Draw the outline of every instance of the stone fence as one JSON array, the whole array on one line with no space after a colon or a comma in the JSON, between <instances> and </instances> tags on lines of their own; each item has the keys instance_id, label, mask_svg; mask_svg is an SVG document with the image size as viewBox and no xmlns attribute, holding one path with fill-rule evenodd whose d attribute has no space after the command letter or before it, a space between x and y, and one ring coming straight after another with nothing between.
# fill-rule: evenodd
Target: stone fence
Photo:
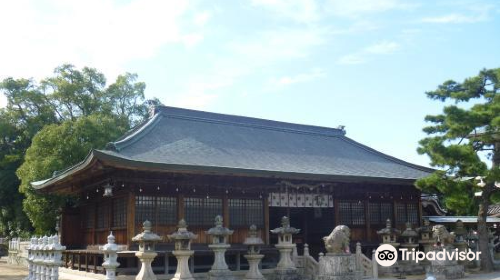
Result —
<instances>
[{"instance_id":1,"label":"stone fence","mask_svg":"<svg viewBox=\"0 0 500 280\"><path fill-rule=\"evenodd\" d=\"M11 239L13 240L8 240L8 255L7 262L10 264L23 265L27 265L28 263L27 258L28 260L28 248L30 244L30 241L26 239L16 238Z\"/></svg>"},{"instance_id":2,"label":"stone fence","mask_svg":"<svg viewBox=\"0 0 500 280\"><path fill-rule=\"evenodd\" d=\"M66 249L66 247L60 244L58 235L48 237L46 236L38 238L32 238L28 248L29 253L28 256L28 266L29 276L24 280L55 280L59 279L59 268L62 264L62 251Z\"/></svg>"}]
</instances>

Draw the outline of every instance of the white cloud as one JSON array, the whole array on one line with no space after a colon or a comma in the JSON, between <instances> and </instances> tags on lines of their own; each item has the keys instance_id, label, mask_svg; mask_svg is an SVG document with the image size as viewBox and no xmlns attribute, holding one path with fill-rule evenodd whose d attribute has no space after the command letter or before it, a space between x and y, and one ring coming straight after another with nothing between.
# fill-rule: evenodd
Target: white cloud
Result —
<instances>
[{"instance_id":1,"label":"white cloud","mask_svg":"<svg viewBox=\"0 0 500 280\"><path fill-rule=\"evenodd\" d=\"M338 16L344 17L348 17L353 18L365 16L369 14L379 13L397 9L399 10L404 9L409 9L413 8L418 5L414 3L406 3L402 1L398 0L334 0L330 0L325 3L325 8L328 13Z\"/></svg>"},{"instance_id":2,"label":"white cloud","mask_svg":"<svg viewBox=\"0 0 500 280\"><path fill-rule=\"evenodd\" d=\"M490 14L496 7L492 5L479 5L477 6L466 6L466 11L459 13L451 13L443 15L431 17L424 17L421 21L426 23L449 24L472 23L482 22L489 20Z\"/></svg>"},{"instance_id":3,"label":"white cloud","mask_svg":"<svg viewBox=\"0 0 500 280\"><path fill-rule=\"evenodd\" d=\"M387 41L383 41L378 43L368 46L357 52L345 55L339 58L337 62L340 64L348 65L361 64L367 62L369 58L375 55L386 55L391 54L395 52L400 49L400 44L395 42Z\"/></svg>"},{"instance_id":4,"label":"white cloud","mask_svg":"<svg viewBox=\"0 0 500 280\"><path fill-rule=\"evenodd\" d=\"M460 23L474 23L484 21L487 19L484 15L472 16L466 16L462 14L449 14L447 15L440 16L434 17L426 17L422 19L422 22L431 23L441 23L445 24Z\"/></svg>"},{"instance_id":5,"label":"white cloud","mask_svg":"<svg viewBox=\"0 0 500 280\"><path fill-rule=\"evenodd\" d=\"M120 1L104 0L74 1L52 0L45 1L22 0L18 1L0 1L0 26L3 38L9 38L9 43L0 44L0 77L11 76L31 76L38 79L49 75L54 67L66 62L70 62L78 66L86 65L95 67L102 71L110 78L122 72L124 64L133 60L153 57L162 46L171 43L185 44L189 46L195 43L194 37L182 33L180 29L180 17L186 12L189 3L185 0L166 1L158 0L132 0L123 5Z\"/></svg>"},{"instance_id":6,"label":"white cloud","mask_svg":"<svg viewBox=\"0 0 500 280\"><path fill-rule=\"evenodd\" d=\"M289 18L295 21L302 23L307 23L314 22L320 19L319 9L315 0L296 0L292 1L284 0L252 0L252 5L264 8L270 11L283 18Z\"/></svg>"},{"instance_id":7,"label":"white cloud","mask_svg":"<svg viewBox=\"0 0 500 280\"><path fill-rule=\"evenodd\" d=\"M195 25L200 26L204 26L208 22L212 15L211 14L209 11L202 11L204 12L197 13L194 17L193 21Z\"/></svg>"},{"instance_id":8,"label":"white cloud","mask_svg":"<svg viewBox=\"0 0 500 280\"><path fill-rule=\"evenodd\" d=\"M230 47L234 54L244 56L249 61L253 63L266 63L271 64L277 60L299 58L307 57L311 52L312 48L324 43L327 30L320 28L300 28L294 29L288 28L262 32L256 36L244 40L231 43Z\"/></svg>"},{"instance_id":9,"label":"white cloud","mask_svg":"<svg viewBox=\"0 0 500 280\"><path fill-rule=\"evenodd\" d=\"M386 42L381 42L367 47L365 50L366 53L377 54L389 54L399 49L400 45L398 43L385 41Z\"/></svg>"},{"instance_id":10,"label":"white cloud","mask_svg":"<svg viewBox=\"0 0 500 280\"><path fill-rule=\"evenodd\" d=\"M338 63L344 65L350 65L361 64L365 62L365 58L362 55L358 54L350 54L342 56L338 59Z\"/></svg>"},{"instance_id":11,"label":"white cloud","mask_svg":"<svg viewBox=\"0 0 500 280\"><path fill-rule=\"evenodd\" d=\"M285 76L275 79L272 80L272 83L277 86L281 87L299 83L303 83L313 81L326 76L326 72L322 69L318 68L315 68L310 71L305 73L301 73L293 76Z\"/></svg>"}]
</instances>

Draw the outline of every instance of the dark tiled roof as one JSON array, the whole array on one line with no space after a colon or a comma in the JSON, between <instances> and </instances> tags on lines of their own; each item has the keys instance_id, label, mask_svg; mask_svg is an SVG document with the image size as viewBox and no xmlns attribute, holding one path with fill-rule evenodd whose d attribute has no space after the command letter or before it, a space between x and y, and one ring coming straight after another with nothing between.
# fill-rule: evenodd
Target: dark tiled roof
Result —
<instances>
[{"instance_id":1,"label":"dark tiled roof","mask_svg":"<svg viewBox=\"0 0 500 280\"><path fill-rule=\"evenodd\" d=\"M281 122L245 117L212 113L162 106L155 109L155 116L145 125L141 126L110 146L111 150L100 151L110 156L139 162L241 169L250 170L345 176L388 178L409 179L417 179L428 175L432 169L411 164L378 152L346 137L345 130Z\"/></svg>"}]
</instances>

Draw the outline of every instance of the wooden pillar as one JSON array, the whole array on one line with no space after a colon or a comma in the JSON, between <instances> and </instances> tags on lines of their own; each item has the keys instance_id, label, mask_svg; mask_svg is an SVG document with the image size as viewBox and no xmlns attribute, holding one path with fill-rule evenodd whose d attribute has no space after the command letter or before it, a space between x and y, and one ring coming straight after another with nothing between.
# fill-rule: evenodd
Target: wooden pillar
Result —
<instances>
[{"instance_id":1,"label":"wooden pillar","mask_svg":"<svg viewBox=\"0 0 500 280\"><path fill-rule=\"evenodd\" d=\"M228 228L230 227L229 209L228 197L227 194L224 194L223 199L223 219L223 225Z\"/></svg>"},{"instance_id":2,"label":"wooden pillar","mask_svg":"<svg viewBox=\"0 0 500 280\"><path fill-rule=\"evenodd\" d=\"M418 221L418 226L420 226L424 223L422 223L423 219L423 214L422 203L420 194L419 193L418 200L418 216L419 214Z\"/></svg>"},{"instance_id":3,"label":"wooden pillar","mask_svg":"<svg viewBox=\"0 0 500 280\"><path fill-rule=\"evenodd\" d=\"M97 205L99 203L92 203L94 204L90 207L94 207L94 215L92 231L92 244L96 244L96 237L97 219L98 212Z\"/></svg>"},{"instance_id":4,"label":"wooden pillar","mask_svg":"<svg viewBox=\"0 0 500 280\"><path fill-rule=\"evenodd\" d=\"M270 239L269 232L270 228L269 219L269 206L268 197L265 197L263 201L264 213L264 234L265 242L266 244L270 244Z\"/></svg>"},{"instance_id":5,"label":"wooden pillar","mask_svg":"<svg viewBox=\"0 0 500 280\"><path fill-rule=\"evenodd\" d=\"M371 240L371 220L369 208L369 204L368 200L366 200L362 203L364 203L365 212L365 216L366 232L365 238L369 243Z\"/></svg>"},{"instance_id":6,"label":"wooden pillar","mask_svg":"<svg viewBox=\"0 0 500 280\"><path fill-rule=\"evenodd\" d=\"M128 192L127 201L127 244L130 249L132 242L131 240L134 235L135 237L135 227L136 229L135 222L135 195L133 191Z\"/></svg>"},{"instance_id":7,"label":"wooden pillar","mask_svg":"<svg viewBox=\"0 0 500 280\"><path fill-rule=\"evenodd\" d=\"M393 227L396 228L397 228L396 218L397 208L396 210L397 205L396 200L393 200L393 215L392 219Z\"/></svg>"},{"instance_id":8,"label":"wooden pillar","mask_svg":"<svg viewBox=\"0 0 500 280\"><path fill-rule=\"evenodd\" d=\"M334 219L335 226L339 225L340 223L340 215L339 202L337 198L335 198L334 201Z\"/></svg>"},{"instance_id":9,"label":"wooden pillar","mask_svg":"<svg viewBox=\"0 0 500 280\"><path fill-rule=\"evenodd\" d=\"M177 202L178 208L178 220L185 219L185 213L184 200L184 196L183 194L179 194L177 198L178 200L178 204Z\"/></svg>"}]
</instances>

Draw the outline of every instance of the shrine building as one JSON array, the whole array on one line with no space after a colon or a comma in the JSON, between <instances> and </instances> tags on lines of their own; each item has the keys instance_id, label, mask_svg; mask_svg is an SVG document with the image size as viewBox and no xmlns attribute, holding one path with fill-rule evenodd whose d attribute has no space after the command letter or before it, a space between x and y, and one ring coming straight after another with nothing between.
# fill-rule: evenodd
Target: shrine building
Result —
<instances>
[{"instance_id":1,"label":"shrine building","mask_svg":"<svg viewBox=\"0 0 500 280\"><path fill-rule=\"evenodd\" d=\"M117 243L133 248L131 238L142 230L142 223L146 220L152 221L154 233L165 236L175 231L179 219L185 219L191 231L199 235L195 243L201 248L210 241L205 231L213 226L215 215L223 215L225 227L236 230L229 240L235 249L245 239L250 225L254 224L259 228L262 239L270 246L277 242L269 230L279 226L281 216L290 216L291 225L302 230L293 240L298 244L308 243L315 254L322 250L322 237L328 235L336 225L347 225L351 230L351 241L368 245L381 243L375 231L384 227L388 218L392 220L395 227L402 228L407 221L419 227L422 216L421 192L414 187L415 180L429 175L433 170L392 157L348 138L344 129L321 127L162 106L157 106L147 122L134 128L102 150L92 150L82 162L56 174L51 178L31 184L40 192L76 196L78 202L63 208L60 227L62 242L68 249L85 250L99 244L105 244L110 231L115 235ZM167 247L170 242L165 238L163 242Z\"/></svg>"}]
</instances>

